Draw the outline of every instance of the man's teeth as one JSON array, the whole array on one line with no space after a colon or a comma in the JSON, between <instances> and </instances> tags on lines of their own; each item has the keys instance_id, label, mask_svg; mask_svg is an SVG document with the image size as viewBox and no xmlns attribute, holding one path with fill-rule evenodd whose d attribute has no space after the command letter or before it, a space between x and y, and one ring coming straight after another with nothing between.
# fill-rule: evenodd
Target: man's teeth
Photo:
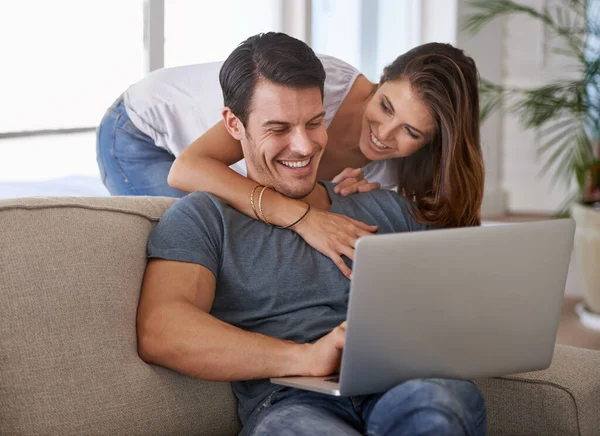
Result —
<instances>
[{"instance_id":1,"label":"man's teeth","mask_svg":"<svg viewBox=\"0 0 600 436\"><path fill-rule=\"evenodd\" d=\"M375 145L379 148L386 149L390 148L386 146L382 143L375 137L373 133L371 133L371 139Z\"/></svg>"},{"instance_id":2,"label":"man's teeth","mask_svg":"<svg viewBox=\"0 0 600 436\"><path fill-rule=\"evenodd\" d=\"M302 168L307 166L310 162L310 158L303 161L280 161L282 164L288 167L293 168Z\"/></svg>"}]
</instances>

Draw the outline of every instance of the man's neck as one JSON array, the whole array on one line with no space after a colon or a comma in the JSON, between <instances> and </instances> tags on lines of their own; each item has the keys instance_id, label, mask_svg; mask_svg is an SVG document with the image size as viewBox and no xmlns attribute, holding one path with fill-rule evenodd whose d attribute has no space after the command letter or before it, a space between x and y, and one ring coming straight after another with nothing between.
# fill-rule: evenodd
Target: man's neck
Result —
<instances>
[{"instance_id":1,"label":"man's neck","mask_svg":"<svg viewBox=\"0 0 600 436\"><path fill-rule=\"evenodd\" d=\"M308 202L312 208L328 211L331 208L331 200L327 191L326 187L321 184L317 182L312 192L301 200Z\"/></svg>"}]
</instances>

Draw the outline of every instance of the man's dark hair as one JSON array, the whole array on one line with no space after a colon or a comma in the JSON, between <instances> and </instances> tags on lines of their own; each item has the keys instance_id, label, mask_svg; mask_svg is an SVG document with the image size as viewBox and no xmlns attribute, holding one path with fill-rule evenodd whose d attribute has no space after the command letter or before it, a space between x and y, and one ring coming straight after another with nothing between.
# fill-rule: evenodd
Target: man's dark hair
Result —
<instances>
[{"instance_id":1,"label":"man's dark hair","mask_svg":"<svg viewBox=\"0 0 600 436\"><path fill-rule=\"evenodd\" d=\"M219 77L224 99L224 105L229 107L246 127L252 101L254 90L258 81L262 79L273 83L292 88L303 88L318 87L323 98L325 75L325 71L321 62L310 47L303 42L284 33L268 32L252 36L240 44L229 56L221 67Z\"/></svg>"}]
</instances>

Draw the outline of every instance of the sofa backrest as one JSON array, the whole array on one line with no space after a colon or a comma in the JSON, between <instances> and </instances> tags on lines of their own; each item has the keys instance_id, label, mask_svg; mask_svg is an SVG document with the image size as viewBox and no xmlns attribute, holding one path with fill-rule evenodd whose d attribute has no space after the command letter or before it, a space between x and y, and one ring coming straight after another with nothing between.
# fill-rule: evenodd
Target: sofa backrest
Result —
<instances>
[{"instance_id":1,"label":"sofa backrest","mask_svg":"<svg viewBox=\"0 0 600 436\"><path fill-rule=\"evenodd\" d=\"M203 382L142 361L137 354L136 312L146 261L146 242L151 230L174 199L146 197L102 197L94 198L59 197L0 200L0 433L15 435L49 434L66 435L141 435L236 434L239 429L235 402L229 383Z\"/></svg>"}]
</instances>

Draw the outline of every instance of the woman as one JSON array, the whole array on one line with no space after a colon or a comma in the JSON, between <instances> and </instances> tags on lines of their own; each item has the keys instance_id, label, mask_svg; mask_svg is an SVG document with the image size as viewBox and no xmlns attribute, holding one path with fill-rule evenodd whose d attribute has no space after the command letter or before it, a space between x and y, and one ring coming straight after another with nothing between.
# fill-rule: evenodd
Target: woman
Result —
<instances>
[{"instance_id":1,"label":"woman","mask_svg":"<svg viewBox=\"0 0 600 436\"><path fill-rule=\"evenodd\" d=\"M478 73L473 59L449 44L430 43L420 46L402 55L385 68L379 84L373 84L350 65L329 56L319 56L327 73L324 101L328 142L319 169L319 179L340 182L335 189L341 194L372 189L380 184L387 189L397 185L398 191L414 199L413 215L419 222L438 227L479 226L484 180L484 171L479 135ZM195 78L194 86L188 86L191 71L182 71L180 77L173 79L177 105L165 105L162 111L144 101L149 95L158 95L155 87L163 82L167 69L131 88L125 96L127 111L123 111L123 102L117 102L105 117L115 122L106 124L137 141L143 128L146 144L153 144L153 170L158 178L146 184L159 195L179 195L197 190L210 191L250 217L255 216L248 199L256 184L228 167L242 158L240 143L228 134L222 122L218 122L184 150L186 127L202 119L204 123L195 130L208 129L205 114L214 112L213 124L221 110L199 102L216 100L214 83ZM351 272L340 255L353 259L355 240L377 229L343 216L313 209L300 223L292 228L311 246L332 259L348 278ZM283 226L295 221L305 212L304 202L267 190L262 202L268 223ZM151 191L131 192L116 186L131 184L130 176L120 167L121 183L113 182L107 175L106 143L112 144L112 156L118 161L118 141L105 134L101 124L98 135L99 162L105 182L112 193L152 195ZM142 155L148 156L148 146L135 144L128 151L129 163L139 161ZM215 75L221 64L209 64L213 71L203 70L203 78ZM169 188L164 186L164 174L168 169ZM171 168L171 153L178 156ZM144 113L136 112L135 106L145 108Z\"/></svg>"}]
</instances>

